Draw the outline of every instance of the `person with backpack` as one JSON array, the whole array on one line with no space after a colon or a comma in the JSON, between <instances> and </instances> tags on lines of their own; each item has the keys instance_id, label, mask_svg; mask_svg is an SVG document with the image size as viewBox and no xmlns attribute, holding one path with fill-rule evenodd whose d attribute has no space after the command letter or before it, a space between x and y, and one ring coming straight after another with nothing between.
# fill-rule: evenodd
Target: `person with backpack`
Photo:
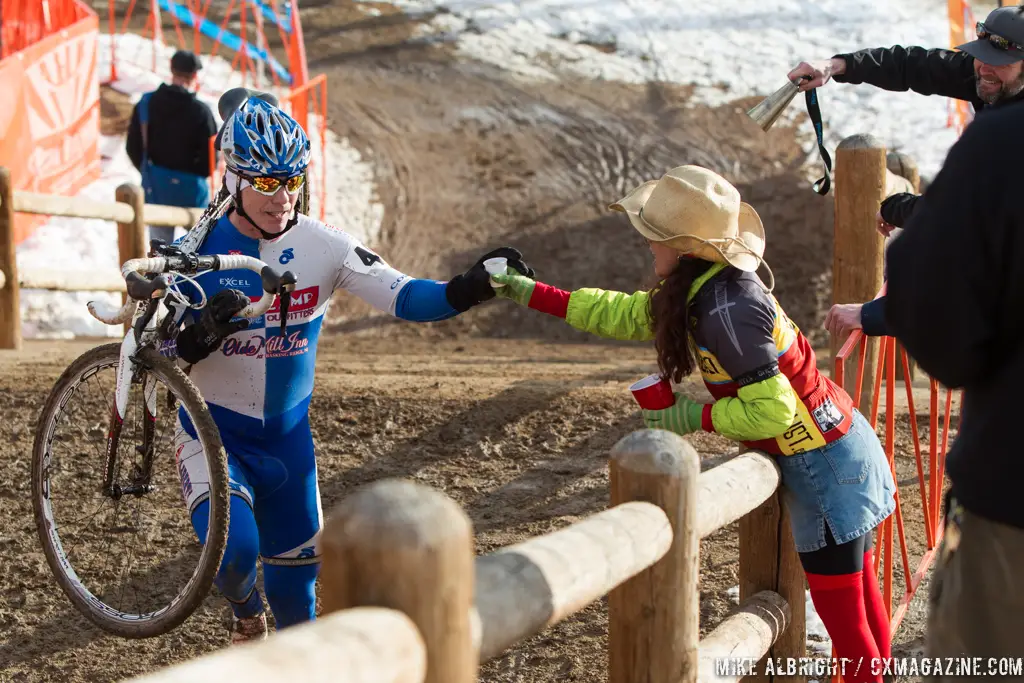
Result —
<instances>
[{"instance_id":1,"label":"person with backpack","mask_svg":"<svg viewBox=\"0 0 1024 683\"><path fill-rule=\"evenodd\" d=\"M194 208L207 206L210 200L209 182L210 168L209 141L218 131L211 108L196 98L194 88L202 66L199 58L191 52L179 49L172 57L170 64L172 79L154 91L144 94L133 110L126 141L126 152L140 174L146 203ZM150 237L170 244L173 240L174 228L150 226Z\"/></svg>"}]
</instances>

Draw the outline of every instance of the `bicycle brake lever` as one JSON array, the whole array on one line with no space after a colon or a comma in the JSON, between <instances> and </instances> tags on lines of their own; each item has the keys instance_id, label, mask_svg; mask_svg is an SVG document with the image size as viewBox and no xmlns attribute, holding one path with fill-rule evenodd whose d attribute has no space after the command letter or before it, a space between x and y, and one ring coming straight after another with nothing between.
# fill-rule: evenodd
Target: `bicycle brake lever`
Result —
<instances>
[{"instance_id":1,"label":"bicycle brake lever","mask_svg":"<svg viewBox=\"0 0 1024 683\"><path fill-rule=\"evenodd\" d=\"M291 297L289 293L283 291L279 293L280 307L280 327L282 336L286 330L289 306Z\"/></svg>"},{"instance_id":2,"label":"bicycle brake lever","mask_svg":"<svg viewBox=\"0 0 1024 683\"><path fill-rule=\"evenodd\" d=\"M295 288L297 280L292 271L287 271L280 277L280 284L278 294L280 302L280 313L281 319L280 328L282 335L286 332L288 313L291 301L291 293Z\"/></svg>"}]
</instances>

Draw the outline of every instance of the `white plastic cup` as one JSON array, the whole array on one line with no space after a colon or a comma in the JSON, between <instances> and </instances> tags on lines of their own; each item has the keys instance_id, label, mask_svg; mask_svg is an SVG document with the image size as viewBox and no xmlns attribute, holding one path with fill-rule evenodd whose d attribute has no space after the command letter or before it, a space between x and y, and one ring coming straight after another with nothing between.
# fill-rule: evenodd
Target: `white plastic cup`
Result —
<instances>
[{"instance_id":1,"label":"white plastic cup","mask_svg":"<svg viewBox=\"0 0 1024 683\"><path fill-rule=\"evenodd\" d=\"M507 272L507 258L503 257L498 257L485 260L483 264L486 271L489 275L504 274ZM491 279L491 287L498 288L503 287L506 285L496 283Z\"/></svg>"}]
</instances>

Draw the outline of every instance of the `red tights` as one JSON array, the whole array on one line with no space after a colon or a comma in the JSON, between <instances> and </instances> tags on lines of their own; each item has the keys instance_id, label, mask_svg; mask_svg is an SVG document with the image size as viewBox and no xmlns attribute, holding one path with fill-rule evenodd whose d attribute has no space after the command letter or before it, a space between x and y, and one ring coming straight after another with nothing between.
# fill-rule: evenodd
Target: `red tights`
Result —
<instances>
[{"instance_id":1,"label":"red tights","mask_svg":"<svg viewBox=\"0 0 1024 683\"><path fill-rule=\"evenodd\" d=\"M827 532L828 545L820 550L800 555L806 574L812 601L829 634L838 657L853 661L846 665L844 683L882 683L880 660L891 657L891 643L888 618L873 567L872 549L868 544L871 538L871 533L839 546Z\"/></svg>"}]
</instances>

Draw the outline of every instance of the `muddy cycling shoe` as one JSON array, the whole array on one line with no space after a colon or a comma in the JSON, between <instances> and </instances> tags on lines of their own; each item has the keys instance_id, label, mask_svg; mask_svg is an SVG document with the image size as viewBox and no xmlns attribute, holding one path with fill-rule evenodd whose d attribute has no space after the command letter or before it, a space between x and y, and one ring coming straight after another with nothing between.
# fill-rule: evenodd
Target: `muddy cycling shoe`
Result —
<instances>
[{"instance_id":1,"label":"muddy cycling shoe","mask_svg":"<svg viewBox=\"0 0 1024 683\"><path fill-rule=\"evenodd\" d=\"M231 638L231 644L235 645L264 640L268 637L268 630L265 612L258 615L258 616L246 618L238 618L232 615Z\"/></svg>"}]
</instances>

